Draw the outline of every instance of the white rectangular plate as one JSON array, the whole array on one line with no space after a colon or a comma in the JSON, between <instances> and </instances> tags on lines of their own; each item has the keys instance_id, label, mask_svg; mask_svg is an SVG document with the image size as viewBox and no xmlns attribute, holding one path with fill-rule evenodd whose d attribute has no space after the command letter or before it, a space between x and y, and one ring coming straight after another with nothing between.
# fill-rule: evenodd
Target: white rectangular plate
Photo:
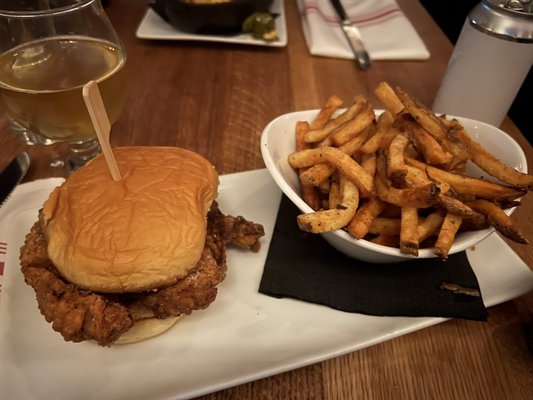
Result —
<instances>
[{"instance_id":1,"label":"white rectangular plate","mask_svg":"<svg viewBox=\"0 0 533 400\"><path fill-rule=\"evenodd\" d=\"M197 41L218 42L271 47L283 47L287 45L288 39L286 22L284 4L284 0L274 0L271 7L271 12L279 15L275 20L276 29L279 38L275 41L269 42L253 38L250 34L222 35L212 35L194 34L181 31L171 25L149 7L136 32L137 37L143 39L160 40Z\"/></svg>"},{"instance_id":2,"label":"white rectangular plate","mask_svg":"<svg viewBox=\"0 0 533 400\"><path fill-rule=\"evenodd\" d=\"M259 254L233 249L228 251L228 277L219 287L218 299L207 309L185 318L163 335L142 343L104 348L91 343L66 343L39 314L33 290L25 284L19 269L18 252L26 234L36 219L38 208L58 181L52 181L46 186L43 181L22 185L9 200L9 216L0 208L0 230L5 229L5 236L0 239L8 244L4 281L0 302L0 399L68 399L77 398L122 399L180 399L194 397L293 369L373 345L444 321L440 318L377 317L341 312L326 307L289 299L276 299L257 293L280 201L280 192L265 169L222 176L219 199L220 208L225 213L239 215L263 224L267 233ZM478 277L486 305L490 306L519 296L533 289L533 273L496 234L489 238L467 254ZM39 190L30 190L39 184Z\"/></svg>"}]
</instances>

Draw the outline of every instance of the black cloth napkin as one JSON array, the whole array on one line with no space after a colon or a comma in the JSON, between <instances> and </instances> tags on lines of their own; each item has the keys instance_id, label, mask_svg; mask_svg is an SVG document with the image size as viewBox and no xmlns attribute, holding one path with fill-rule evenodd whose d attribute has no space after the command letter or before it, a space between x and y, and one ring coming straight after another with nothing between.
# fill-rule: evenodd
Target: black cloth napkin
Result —
<instances>
[{"instance_id":1,"label":"black cloth napkin","mask_svg":"<svg viewBox=\"0 0 533 400\"><path fill-rule=\"evenodd\" d=\"M404 316L451 317L475 320L486 320L488 314L483 302L476 277L469 263L465 252L454 254L445 261L438 259L422 259L390 264L373 264L360 261L348 257L334 249L319 235L306 233L299 230L296 223L296 217L300 212L287 197L283 196L277 218L274 232L259 288L259 292L277 298L287 297L331 307L342 311L381 316ZM479 291L478 297L446 290L440 287L443 282Z\"/></svg>"},{"instance_id":2,"label":"black cloth napkin","mask_svg":"<svg viewBox=\"0 0 533 400\"><path fill-rule=\"evenodd\" d=\"M148 3L148 6L154 11L162 18L166 21L169 22L169 20L166 14L164 3L160 0L153 0Z\"/></svg>"}]
</instances>

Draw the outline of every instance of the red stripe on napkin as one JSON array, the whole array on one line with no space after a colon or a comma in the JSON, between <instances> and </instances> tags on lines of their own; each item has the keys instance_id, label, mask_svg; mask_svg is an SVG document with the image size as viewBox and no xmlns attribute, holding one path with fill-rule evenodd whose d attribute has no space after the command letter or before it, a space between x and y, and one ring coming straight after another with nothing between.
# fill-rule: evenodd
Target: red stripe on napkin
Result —
<instances>
[{"instance_id":1,"label":"red stripe on napkin","mask_svg":"<svg viewBox=\"0 0 533 400\"><path fill-rule=\"evenodd\" d=\"M399 7L389 6L373 12L356 17L349 17L350 22L357 25L373 25L398 16L403 15L403 11ZM306 3L302 11L302 14L315 13L319 15L323 20L332 25L338 24L339 20L336 16L324 15L316 3Z\"/></svg>"}]
</instances>

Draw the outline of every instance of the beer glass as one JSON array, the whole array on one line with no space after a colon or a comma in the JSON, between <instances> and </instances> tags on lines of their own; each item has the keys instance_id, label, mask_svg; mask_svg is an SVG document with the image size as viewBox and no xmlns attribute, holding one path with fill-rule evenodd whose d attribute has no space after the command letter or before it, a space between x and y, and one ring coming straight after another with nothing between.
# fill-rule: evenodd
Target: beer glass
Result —
<instances>
[{"instance_id":1,"label":"beer glass","mask_svg":"<svg viewBox=\"0 0 533 400\"><path fill-rule=\"evenodd\" d=\"M68 142L70 148L69 165L74 168L81 166L99 151L98 141L82 96L82 87L91 80L97 81L111 124L117 120L127 100L126 52L105 13L99 0L0 0L0 95L14 135L25 144L34 145Z\"/></svg>"}]
</instances>

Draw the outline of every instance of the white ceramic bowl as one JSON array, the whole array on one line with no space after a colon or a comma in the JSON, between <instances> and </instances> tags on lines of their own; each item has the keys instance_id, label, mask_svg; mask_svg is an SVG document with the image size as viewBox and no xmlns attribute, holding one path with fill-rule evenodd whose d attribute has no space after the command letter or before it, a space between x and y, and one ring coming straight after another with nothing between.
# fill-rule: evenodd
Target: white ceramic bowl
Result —
<instances>
[{"instance_id":1,"label":"white ceramic bowl","mask_svg":"<svg viewBox=\"0 0 533 400\"><path fill-rule=\"evenodd\" d=\"M313 212L300 196L300 187L297 175L287 162L288 155L295 151L295 127L298 120L310 121L315 117L319 110L308 110L282 115L269 123L263 131L261 139L261 150L266 167L277 184L286 196L303 212ZM527 161L524 153L520 146L508 135L499 129L482 122L460 117L450 117L457 118L473 138L489 151L506 164L513 167L522 172L527 172ZM357 240L342 230L321 234L335 248L349 256L364 261L376 263L384 263L405 261L416 257L404 254L397 249L380 245L364 240ZM458 234L448 254L460 252L478 243L495 231L492 227L484 230L466 232ZM470 162L466 169L469 176L482 177L496 181ZM419 250L418 258L429 258L436 257L432 248ZM510 215L515 209L510 209L505 211Z\"/></svg>"}]
</instances>

